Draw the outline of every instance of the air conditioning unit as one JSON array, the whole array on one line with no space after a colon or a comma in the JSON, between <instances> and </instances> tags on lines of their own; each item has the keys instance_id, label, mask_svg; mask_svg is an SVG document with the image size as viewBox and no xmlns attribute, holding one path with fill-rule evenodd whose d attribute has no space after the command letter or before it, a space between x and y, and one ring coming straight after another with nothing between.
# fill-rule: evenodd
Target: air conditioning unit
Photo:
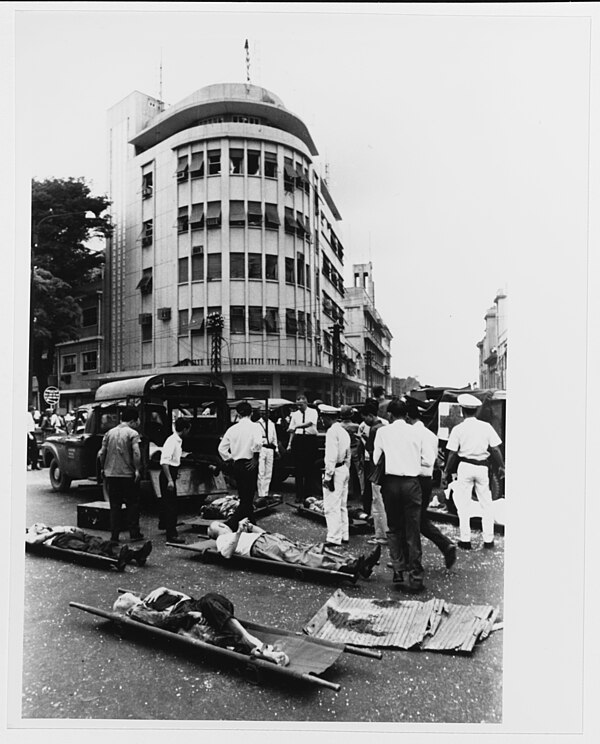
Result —
<instances>
[{"instance_id":1,"label":"air conditioning unit","mask_svg":"<svg viewBox=\"0 0 600 744\"><path fill-rule=\"evenodd\" d=\"M152 314L150 313L143 313L139 314L139 324L142 325L150 325L152 322Z\"/></svg>"},{"instance_id":2,"label":"air conditioning unit","mask_svg":"<svg viewBox=\"0 0 600 744\"><path fill-rule=\"evenodd\" d=\"M204 246L202 245L192 246L192 255L203 254L204 250Z\"/></svg>"},{"instance_id":3,"label":"air conditioning unit","mask_svg":"<svg viewBox=\"0 0 600 744\"><path fill-rule=\"evenodd\" d=\"M171 308L169 307L162 307L157 310L157 317L158 319L163 321L167 321L171 319Z\"/></svg>"},{"instance_id":4,"label":"air conditioning unit","mask_svg":"<svg viewBox=\"0 0 600 744\"><path fill-rule=\"evenodd\" d=\"M142 245L142 247L147 247L151 245L153 241L152 236L144 236L141 241Z\"/></svg>"}]
</instances>

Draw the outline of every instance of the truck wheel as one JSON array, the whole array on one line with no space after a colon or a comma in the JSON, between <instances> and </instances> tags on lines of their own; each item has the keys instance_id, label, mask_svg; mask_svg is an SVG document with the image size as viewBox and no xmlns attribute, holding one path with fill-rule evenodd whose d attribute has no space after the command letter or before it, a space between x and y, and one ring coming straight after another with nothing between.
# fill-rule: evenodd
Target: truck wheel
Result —
<instances>
[{"instance_id":1,"label":"truck wheel","mask_svg":"<svg viewBox=\"0 0 600 744\"><path fill-rule=\"evenodd\" d=\"M52 489L58 492L65 492L69 490L71 483L71 479L62 472L59 466L58 460L54 457L50 463L49 470L50 481Z\"/></svg>"}]
</instances>

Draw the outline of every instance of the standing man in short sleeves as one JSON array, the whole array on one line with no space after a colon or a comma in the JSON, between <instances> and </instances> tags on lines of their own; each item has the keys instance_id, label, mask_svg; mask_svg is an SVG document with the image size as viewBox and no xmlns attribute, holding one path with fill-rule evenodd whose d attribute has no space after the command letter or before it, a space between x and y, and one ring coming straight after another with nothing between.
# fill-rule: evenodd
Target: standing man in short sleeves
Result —
<instances>
[{"instance_id":1,"label":"standing man in short sleeves","mask_svg":"<svg viewBox=\"0 0 600 744\"><path fill-rule=\"evenodd\" d=\"M291 435L288 447L294 459L295 473L296 503L303 503L305 499L311 496L315 469L315 461L317 457L317 432L318 412L314 409L308 407L307 398L303 393L298 393L296 401L298 409L292 413L288 431Z\"/></svg>"},{"instance_id":2,"label":"standing man in short sleeves","mask_svg":"<svg viewBox=\"0 0 600 744\"><path fill-rule=\"evenodd\" d=\"M463 413L464 421L453 428L448 441L447 448L449 455L445 469L442 484L446 485L457 461L458 463L457 478L454 491L454 500L458 511L460 538L458 546L463 549L471 550L471 530L470 526L471 504L471 495L474 488L482 509L482 520L484 547L490 549L494 547L494 521L488 469L490 456L497 462L499 476L504 478L504 462L500 449L501 439L489 423L477 419L476 415L481 403L474 395L462 394L457 399Z\"/></svg>"}]
</instances>

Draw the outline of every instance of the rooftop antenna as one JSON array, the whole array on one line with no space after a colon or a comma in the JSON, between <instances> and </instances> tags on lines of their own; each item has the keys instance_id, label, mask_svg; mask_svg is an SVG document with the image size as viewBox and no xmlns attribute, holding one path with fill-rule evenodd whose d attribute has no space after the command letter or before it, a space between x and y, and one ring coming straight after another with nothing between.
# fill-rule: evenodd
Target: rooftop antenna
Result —
<instances>
[{"instance_id":1,"label":"rooftop antenna","mask_svg":"<svg viewBox=\"0 0 600 744\"><path fill-rule=\"evenodd\" d=\"M329 163L327 161L325 164L325 175L324 180L327 186L329 185L330 171Z\"/></svg>"},{"instance_id":2,"label":"rooftop antenna","mask_svg":"<svg viewBox=\"0 0 600 744\"><path fill-rule=\"evenodd\" d=\"M245 40L246 63L246 91L249 92L250 80L250 53L248 39Z\"/></svg>"},{"instance_id":3,"label":"rooftop antenna","mask_svg":"<svg viewBox=\"0 0 600 744\"><path fill-rule=\"evenodd\" d=\"M160 102L163 103L163 76L162 53L162 48L161 46L160 53L159 78L159 92L158 97Z\"/></svg>"}]
</instances>

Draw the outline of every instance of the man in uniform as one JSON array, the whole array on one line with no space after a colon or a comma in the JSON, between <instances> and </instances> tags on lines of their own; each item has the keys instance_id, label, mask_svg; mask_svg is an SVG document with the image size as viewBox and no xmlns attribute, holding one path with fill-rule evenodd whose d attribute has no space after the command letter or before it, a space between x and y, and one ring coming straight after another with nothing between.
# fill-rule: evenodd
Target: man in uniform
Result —
<instances>
[{"instance_id":1,"label":"man in uniform","mask_svg":"<svg viewBox=\"0 0 600 744\"><path fill-rule=\"evenodd\" d=\"M387 409L391 424L378 429L375 436L373 459L374 466L385 455L385 475L382 486L382 492L388 525L388 544L393 571L393 583L398 585L401 591L416 594L424 589L423 581L424 575L420 534L421 502L421 490L418 479L422 467L433 465L428 458L421 431L406 422L407 408L406 402L392 400Z\"/></svg>"},{"instance_id":2,"label":"man in uniform","mask_svg":"<svg viewBox=\"0 0 600 744\"><path fill-rule=\"evenodd\" d=\"M259 498L268 498L270 485L273 469L273 465L278 446L275 422L270 420L269 413L267 410L257 423L261 435L262 447L259 453L258 468L258 481L257 485Z\"/></svg>"},{"instance_id":3,"label":"man in uniform","mask_svg":"<svg viewBox=\"0 0 600 744\"><path fill-rule=\"evenodd\" d=\"M303 503L306 498L312 496L312 485L315 469L315 461L317 457L317 430L318 414L317 410L308 407L307 397L303 393L299 393L296 398L297 410L292 412L288 430L291 434L288 447L292 454L295 467L295 477L296 503Z\"/></svg>"},{"instance_id":4,"label":"man in uniform","mask_svg":"<svg viewBox=\"0 0 600 744\"><path fill-rule=\"evenodd\" d=\"M139 528L139 482L141 475L140 437L136 429L138 424L138 414L136 408L127 406L121 410L121 423L108 431L104 436L100 453L100 462L109 498L110 508L111 540L118 542L120 531L119 524L122 504L125 503L129 533L132 541L141 541L144 537Z\"/></svg>"},{"instance_id":5,"label":"man in uniform","mask_svg":"<svg viewBox=\"0 0 600 744\"><path fill-rule=\"evenodd\" d=\"M323 404L319 407L321 416L326 431L325 444L325 469L323 479L323 501L324 511L327 527L326 546L331 547L339 546L349 541L349 523L347 507L351 452L351 445L350 436L340 422L336 420L339 414L339 409Z\"/></svg>"},{"instance_id":6,"label":"man in uniform","mask_svg":"<svg viewBox=\"0 0 600 744\"><path fill-rule=\"evenodd\" d=\"M470 394L461 394L457 398L465 420L452 428L447 446L449 452L442 483L445 488L458 460L457 478L453 495L459 518L460 541L457 546L467 550L471 549L471 530L470 526L471 506L471 495L474 488L482 509L482 521L484 548L492 549L494 545L494 520L488 470L491 455L498 466L499 477L504 478L504 462L500 449L501 439L490 424L475 418L482 401Z\"/></svg>"},{"instance_id":7,"label":"man in uniform","mask_svg":"<svg viewBox=\"0 0 600 744\"><path fill-rule=\"evenodd\" d=\"M236 529L240 519L247 518L252 522L254 518L253 502L257 484L258 460L258 454L262 447L262 438L260 430L256 423L251 420L252 406L246 401L242 401L235 407L240 420L226 431L218 447L219 456L226 462L231 461L233 465L233 474L235 478L240 502L236 510L226 522L232 529Z\"/></svg>"},{"instance_id":8,"label":"man in uniform","mask_svg":"<svg viewBox=\"0 0 600 744\"><path fill-rule=\"evenodd\" d=\"M175 430L166 440L162 448L160 461L161 469L159 481L161 496L161 502L159 506L159 529L166 530L166 541L181 545L186 541L177 535L177 500L176 483L182 455L182 437L187 436L191 428L191 421L179 417L175 423Z\"/></svg>"}]
</instances>

